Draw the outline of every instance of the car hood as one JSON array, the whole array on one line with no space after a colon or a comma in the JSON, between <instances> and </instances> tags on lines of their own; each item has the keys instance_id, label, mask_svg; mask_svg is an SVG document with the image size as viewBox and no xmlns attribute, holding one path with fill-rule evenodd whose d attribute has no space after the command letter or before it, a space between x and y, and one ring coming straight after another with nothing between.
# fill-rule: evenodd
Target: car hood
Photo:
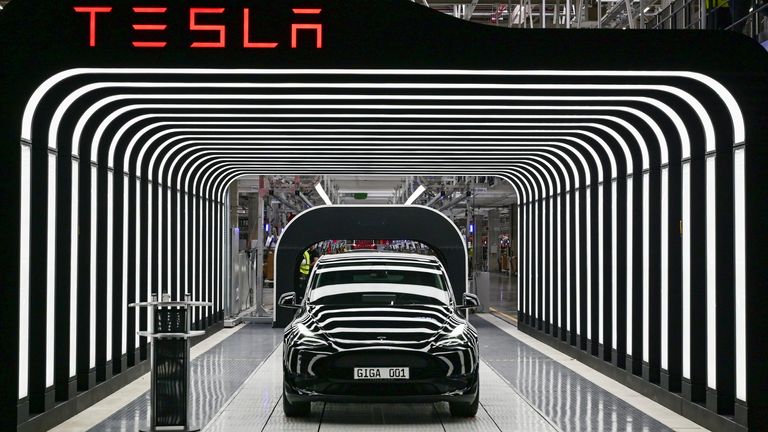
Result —
<instances>
[{"instance_id":1,"label":"car hood","mask_svg":"<svg viewBox=\"0 0 768 432\"><path fill-rule=\"evenodd\" d=\"M435 339L449 332L461 323L450 307L429 305L405 306L337 306L318 305L309 307L307 311L316 327L324 337L339 349L381 348L426 350Z\"/></svg>"}]
</instances>

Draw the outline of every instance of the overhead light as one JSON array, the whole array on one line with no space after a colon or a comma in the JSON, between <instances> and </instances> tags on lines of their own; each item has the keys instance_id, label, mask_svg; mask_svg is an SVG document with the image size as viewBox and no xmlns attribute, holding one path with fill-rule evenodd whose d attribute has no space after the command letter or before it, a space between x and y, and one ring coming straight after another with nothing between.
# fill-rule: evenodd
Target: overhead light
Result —
<instances>
[{"instance_id":1,"label":"overhead light","mask_svg":"<svg viewBox=\"0 0 768 432\"><path fill-rule=\"evenodd\" d=\"M320 183L315 184L315 188L319 195L326 205L332 205L332 203L330 199L320 184Z\"/></svg>"},{"instance_id":2,"label":"overhead light","mask_svg":"<svg viewBox=\"0 0 768 432\"><path fill-rule=\"evenodd\" d=\"M421 196L426 189L423 185L419 185L419 186L407 200L406 199L405 205L409 205L413 204L418 197Z\"/></svg>"}]
</instances>

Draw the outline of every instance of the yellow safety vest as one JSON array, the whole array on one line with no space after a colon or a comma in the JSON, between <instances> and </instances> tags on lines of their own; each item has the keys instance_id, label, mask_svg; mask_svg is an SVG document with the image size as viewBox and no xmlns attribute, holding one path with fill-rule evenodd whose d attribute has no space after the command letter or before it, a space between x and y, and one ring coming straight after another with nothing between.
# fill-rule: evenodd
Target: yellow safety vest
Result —
<instances>
[{"instance_id":1,"label":"yellow safety vest","mask_svg":"<svg viewBox=\"0 0 768 432\"><path fill-rule=\"evenodd\" d=\"M311 258L308 250L305 250L303 254L303 259L300 266L300 273L305 276L308 276L310 272L310 266Z\"/></svg>"},{"instance_id":2,"label":"yellow safety vest","mask_svg":"<svg viewBox=\"0 0 768 432\"><path fill-rule=\"evenodd\" d=\"M709 10L714 9L719 7L722 8L728 8L729 6L728 1L726 0L707 0L706 2L706 6L707 10Z\"/></svg>"}]
</instances>

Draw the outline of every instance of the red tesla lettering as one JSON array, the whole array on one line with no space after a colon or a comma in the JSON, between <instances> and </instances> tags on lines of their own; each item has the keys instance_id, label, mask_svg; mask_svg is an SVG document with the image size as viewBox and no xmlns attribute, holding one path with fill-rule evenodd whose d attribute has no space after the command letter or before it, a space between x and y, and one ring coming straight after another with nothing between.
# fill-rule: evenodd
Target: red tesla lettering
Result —
<instances>
[{"instance_id":1,"label":"red tesla lettering","mask_svg":"<svg viewBox=\"0 0 768 432\"><path fill-rule=\"evenodd\" d=\"M92 47L96 46L96 13L107 13L111 12L112 8L110 7L74 7L74 10L79 13L89 13L90 26L89 35L89 46Z\"/></svg>"},{"instance_id":2,"label":"red tesla lettering","mask_svg":"<svg viewBox=\"0 0 768 432\"><path fill-rule=\"evenodd\" d=\"M219 40L215 42L193 42L190 47L197 48L222 48L226 46L225 38L226 34L226 27L223 25L202 25L196 23L196 15L201 14L220 14L224 12L225 8L190 8L190 30L195 31L217 31L219 34Z\"/></svg>"},{"instance_id":3,"label":"red tesla lettering","mask_svg":"<svg viewBox=\"0 0 768 432\"><path fill-rule=\"evenodd\" d=\"M316 48L322 48L322 24L292 24L292 28L291 45L292 48L297 48L297 34L299 30L314 30L316 33Z\"/></svg>"},{"instance_id":4,"label":"red tesla lettering","mask_svg":"<svg viewBox=\"0 0 768 432\"><path fill-rule=\"evenodd\" d=\"M297 48L298 44L297 38L299 30L314 30L316 37L316 48L322 48L322 24L292 24L291 29L291 48ZM322 9L301 8L293 8L292 11L298 15L319 15Z\"/></svg>"},{"instance_id":5,"label":"red tesla lettering","mask_svg":"<svg viewBox=\"0 0 768 432\"><path fill-rule=\"evenodd\" d=\"M278 46L278 42L252 42L249 40L250 28L250 12L248 8L244 8L243 13L243 23L244 27L243 34L243 48L274 48Z\"/></svg>"},{"instance_id":6,"label":"red tesla lettering","mask_svg":"<svg viewBox=\"0 0 768 432\"><path fill-rule=\"evenodd\" d=\"M141 31L164 31L168 26L164 24L134 24L133 26L134 30ZM162 41L133 41L132 43L134 47L149 48L161 48L166 46L166 42ZM136 13L149 13L158 14L166 12L167 8L163 7L134 7L133 10Z\"/></svg>"}]
</instances>

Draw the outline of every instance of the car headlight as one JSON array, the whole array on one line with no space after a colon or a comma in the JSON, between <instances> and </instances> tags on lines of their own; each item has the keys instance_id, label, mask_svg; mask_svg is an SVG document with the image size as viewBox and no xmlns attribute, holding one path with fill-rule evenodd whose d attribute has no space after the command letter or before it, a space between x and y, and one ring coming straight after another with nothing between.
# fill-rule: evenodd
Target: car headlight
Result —
<instances>
[{"instance_id":1,"label":"car headlight","mask_svg":"<svg viewBox=\"0 0 768 432\"><path fill-rule=\"evenodd\" d=\"M300 323L297 323L296 326L297 331L303 336L308 337L316 337L316 334L307 328L304 324Z\"/></svg>"},{"instance_id":2,"label":"car headlight","mask_svg":"<svg viewBox=\"0 0 768 432\"><path fill-rule=\"evenodd\" d=\"M315 346L324 346L328 345L327 341L323 337L318 334L313 332L302 323L297 323L296 328L298 332L302 336L301 341L302 345L303 344Z\"/></svg>"},{"instance_id":3,"label":"car headlight","mask_svg":"<svg viewBox=\"0 0 768 432\"><path fill-rule=\"evenodd\" d=\"M463 344L465 342L459 338L463 335L466 329L466 324L460 324L454 328L451 332L441 339L435 342L435 347L450 347Z\"/></svg>"}]
</instances>

